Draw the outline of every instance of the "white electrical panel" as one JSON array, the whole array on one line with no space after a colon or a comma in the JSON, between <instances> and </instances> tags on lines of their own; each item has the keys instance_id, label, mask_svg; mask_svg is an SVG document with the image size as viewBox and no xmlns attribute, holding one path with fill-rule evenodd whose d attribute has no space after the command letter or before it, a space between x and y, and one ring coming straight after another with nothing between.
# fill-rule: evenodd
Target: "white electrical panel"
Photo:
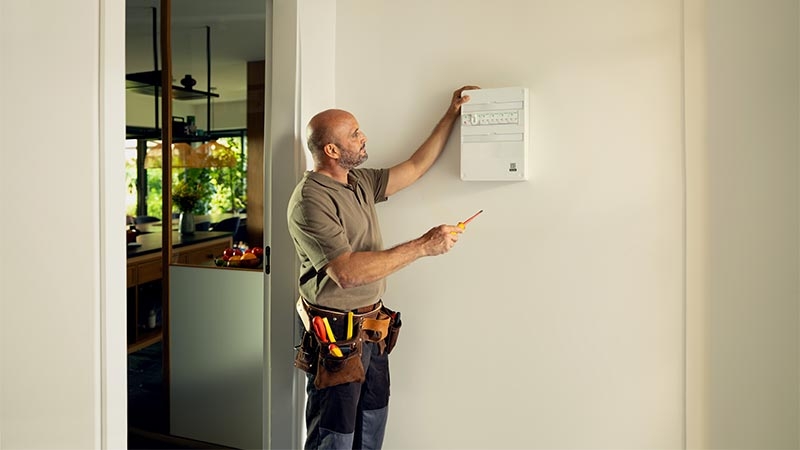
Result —
<instances>
[{"instance_id":1,"label":"white electrical panel","mask_svg":"<svg viewBox=\"0 0 800 450\"><path fill-rule=\"evenodd\" d=\"M464 91L462 95L470 95L470 100L462 106L461 115L461 179L480 181L514 181L527 179L528 139L528 89L519 87L499 88Z\"/></svg>"}]
</instances>

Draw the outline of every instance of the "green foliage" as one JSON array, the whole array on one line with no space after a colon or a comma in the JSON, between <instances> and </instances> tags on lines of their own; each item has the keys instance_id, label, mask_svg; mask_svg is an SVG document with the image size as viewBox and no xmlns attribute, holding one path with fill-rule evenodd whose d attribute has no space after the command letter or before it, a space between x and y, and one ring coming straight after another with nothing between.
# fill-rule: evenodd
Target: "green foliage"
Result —
<instances>
[{"instance_id":1,"label":"green foliage","mask_svg":"<svg viewBox=\"0 0 800 450\"><path fill-rule=\"evenodd\" d=\"M174 194L177 188L183 189L183 186L202 186L202 193L194 204L192 210L193 214L216 214L234 211L242 211L246 206L246 162L244 156L242 138L235 137L217 139L219 142L231 148L236 159L236 167L220 167L196 169L174 169L172 174L173 192L173 212L180 212L180 208ZM146 173L147 181L147 215L162 217L162 184L161 169L147 169ZM127 215L136 216L136 158L126 160L126 178L129 200L126 209Z\"/></svg>"},{"instance_id":2,"label":"green foliage","mask_svg":"<svg viewBox=\"0 0 800 450\"><path fill-rule=\"evenodd\" d=\"M204 198L207 194L206 184L199 180L189 180L187 175L186 180L179 180L173 184L172 193L173 206L179 211L184 212L189 212L194 211L200 200Z\"/></svg>"},{"instance_id":3,"label":"green foliage","mask_svg":"<svg viewBox=\"0 0 800 450\"><path fill-rule=\"evenodd\" d=\"M162 176L160 170L146 170L147 182L147 193L146 197L147 207L147 215L151 215L157 217L162 217Z\"/></svg>"},{"instance_id":4,"label":"green foliage","mask_svg":"<svg viewBox=\"0 0 800 450\"><path fill-rule=\"evenodd\" d=\"M245 208L246 204L246 168L242 148L242 139L238 138L224 138L218 139L221 143L231 148L236 158L236 166L231 168L225 167L205 169L209 171L209 183L213 187L211 195L208 197L207 212L215 214L233 211L239 211Z\"/></svg>"}]
</instances>

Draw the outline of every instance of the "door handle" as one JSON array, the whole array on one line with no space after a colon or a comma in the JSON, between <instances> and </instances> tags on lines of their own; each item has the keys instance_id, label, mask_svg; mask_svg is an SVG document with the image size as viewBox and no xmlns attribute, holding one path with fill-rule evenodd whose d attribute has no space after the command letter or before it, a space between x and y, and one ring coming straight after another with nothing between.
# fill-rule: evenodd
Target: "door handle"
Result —
<instances>
[{"instance_id":1,"label":"door handle","mask_svg":"<svg viewBox=\"0 0 800 450\"><path fill-rule=\"evenodd\" d=\"M266 246L265 245L263 254L264 256L264 266L263 264L265 274L270 274L271 269L270 266L270 257L271 251L270 246Z\"/></svg>"}]
</instances>

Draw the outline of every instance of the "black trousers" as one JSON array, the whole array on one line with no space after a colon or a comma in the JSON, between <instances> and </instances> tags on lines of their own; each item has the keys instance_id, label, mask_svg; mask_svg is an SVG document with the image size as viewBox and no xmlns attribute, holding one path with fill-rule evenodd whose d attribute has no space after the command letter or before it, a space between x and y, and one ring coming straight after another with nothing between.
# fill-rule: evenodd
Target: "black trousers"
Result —
<instances>
[{"instance_id":1,"label":"black trousers","mask_svg":"<svg viewBox=\"0 0 800 450\"><path fill-rule=\"evenodd\" d=\"M390 388L388 354L378 355L377 343L365 342L363 346L362 360L365 370L365 381L361 383L349 383L316 390L314 383L314 374L307 374L307 389L306 422L308 434L304 449L381 449L388 415Z\"/></svg>"}]
</instances>

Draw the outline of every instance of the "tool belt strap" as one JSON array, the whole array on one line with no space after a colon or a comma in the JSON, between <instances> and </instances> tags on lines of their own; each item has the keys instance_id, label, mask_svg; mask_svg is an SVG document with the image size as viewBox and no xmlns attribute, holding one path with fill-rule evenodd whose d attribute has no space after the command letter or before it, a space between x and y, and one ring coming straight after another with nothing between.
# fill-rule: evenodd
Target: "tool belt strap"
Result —
<instances>
[{"instance_id":1,"label":"tool belt strap","mask_svg":"<svg viewBox=\"0 0 800 450\"><path fill-rule=\"evenodd\" d=\"M317 316L335 318L338 320L345 320L348 315L348 311L339 310L323 307L309 303L306 299L302 298L302 302L304 307L310 316ZM367 308L361 308L357 311L353 311L353 315L354 319L365 318L376 318L379 314L383 303L379 300L378 302Z\"/></svg>"},{"instance_id":2,"label":"tool belt strap","mask_svg":"<svg viewBox=\"0 0 800 450\"><path fill-rule=\"evenodd\" d=\"M358 327L365 332L365 338L369 341L374 342L378 342L386 338L390 324L390 316L382 312L383 305L381 300L369 307L361 308L353 312L354 326ZM332 318L339 320L347 320L348 311L344 311L327 308L312 304L303 298L302 303L309 316L316 316Z\"/></svg>"}]
</instances>

